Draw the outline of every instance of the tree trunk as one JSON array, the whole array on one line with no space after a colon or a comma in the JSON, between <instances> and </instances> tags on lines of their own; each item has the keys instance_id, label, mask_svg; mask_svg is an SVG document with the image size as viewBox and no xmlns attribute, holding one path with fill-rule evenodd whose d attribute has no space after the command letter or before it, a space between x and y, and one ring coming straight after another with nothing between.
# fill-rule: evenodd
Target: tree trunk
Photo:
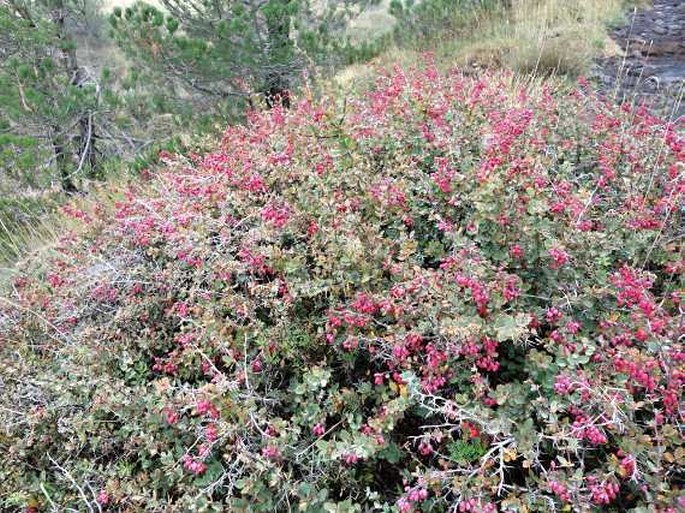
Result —
<instances>
[{"instance_id":1,"label":"tree trunk","mask_svg":"<svg viewBox=\"0 0 685 513\"><path fill-rule=\"evenodd\" d=\"M68 156L65 151L65 135L60 133L61 128L53 125L51 138L56 164L59 174L60 184L63 191L70 194L78 191L72 180L72 174Z\"/></svg>"},{"instance_id":2,"label":"tree trunk","mask_svg":"<svg viewBox=\"0 0 685 513\"><path fill-rule=\"evenodd\" d=\"M62 43L62 57L64 70L68 77L70 86L82 87L85 80L84 71L78 64L75 46L65 24L66 12L63 0L53 0L54 8L52 12L52 19L58 30L58 36ZM97 176L98 164L96 145L96 137L93 122L93 114L89 109L81 113L78 120L79 132L77 137L78 159L78 166L73 174L81 171L85 166L88 170L87 175L91 179ZM65 167L69 168L69 159L64 144L52 145L60 148L60 156L58 159L58 168L62 178L64 175L64 169L60 167L60 158Z\"/></svg>"},{"instance_id":3,"label":"tree trunk","mask_svg":"<svg viewBox=\"0 0 685 513\"><path fill-rule=\"evenodd\" d=\"M98 173L99 169L97 155L95 146L96 138L94 131L93 120L93 115L91 111L79 119L79 159L80 166L87 166L87 177L91 179L99 178Z\"/></svg>"},{"instance_id":4,"label":"tree trunk","mask_svg":"<svg viewBox=\"0 0 685 513\"><path fill-rule=\"evenodd\" d=\"M292 42L290 38L290 0L270 0L278 6L267 17L269 65L271 69L267 72L265 80L265 95L268 108L278 105L286 108L290 108L290 84L286 71L289 65L288 61L292 56Z\"/></svg>"}]
</instances>

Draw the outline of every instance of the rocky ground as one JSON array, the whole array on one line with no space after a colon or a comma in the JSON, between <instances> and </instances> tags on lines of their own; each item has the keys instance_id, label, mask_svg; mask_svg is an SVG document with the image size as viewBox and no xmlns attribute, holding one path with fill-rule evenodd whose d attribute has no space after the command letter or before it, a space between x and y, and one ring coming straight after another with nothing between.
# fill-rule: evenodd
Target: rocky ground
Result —
<instances>
[{"instance_id":1,"label":"rocky ground","mask_svg":"<svg viewBox=\"0 0 685 513\"><path fill-rule=\"evenodd\" d=\"M599 62L597 75L603 90L608 93L614 93L622 100L647 101L661 115L677 121L685 126L685 100L684 96L685 84L685 0L654 0L649 8L638 9L630 18L630 24L615 30L611 36L624 51L623 55L605 59Z\"/></svg>"}]
</instances>

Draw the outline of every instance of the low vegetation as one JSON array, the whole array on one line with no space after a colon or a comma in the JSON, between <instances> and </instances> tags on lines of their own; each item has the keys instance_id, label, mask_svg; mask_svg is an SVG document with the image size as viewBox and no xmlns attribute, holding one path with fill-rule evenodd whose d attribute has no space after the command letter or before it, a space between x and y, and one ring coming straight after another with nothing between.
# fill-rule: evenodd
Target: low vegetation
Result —
<instances>
[{"instance_id":1,"label":"low vegetation","mask_svg":"<svg viewBox=\"0 0 685 513\"><path fill-rule=\"evenodd\" d=\"M160 154L163 168L133 186L110 190L114 203L85 198L64 208L64 214L82 224L41 256L20 266L0 302L0 358L2 362L0 504L2 509L118 511L592 511L653 511L674 513L683 507L679 481L684 452L682 435L684 356L680 335L683 305L682 207L685 191L685 142L680 134L642 109L620 108L594 96L587 83L571 91L554 81L524 83L505 72L468 77L457 71L440 73L429 61L423 70L381 72L370 92L340 99L300 96L289 110L252 111L245 126L228 127L218 148L205 154Z\"/></svg>"},{"instance_id":2,"label":"low vegetation","mask_svg":"<svg viewBox=\"0 0 685 513\"><path fill-rule=\"evenodd\" d=\"M460 0L456 2L461 8L455 9L455 0L435 0L418 3L396 0L390 6L398 21L395 31L394 44L405 52L412 49L435 52L439 60L451 65L456 63L463 67L508 69L521 74L546 76L552 74L572 78L589 73L594 59L602 55L613 54L621 51L608 36L607 27L619 23L628 23L627 15L629 8L639 3L622 0L608 0L600 2L589 0ZM390 60L403 58L391 52Z\"/></svg>"},{"instance_id":3,"label":"low vegetation","mask_svg":"<svg viewBox=\"0 0 685 513\"><path fill-rule=\"evenodd\" d=\"M243 122L245 106L269 103L300 87L303 70L307 70L309 87L329 92L328 77L336 75L347 91L365 87L376 63L414 63L426 49L435 52L438 64L448 68L456 62L466 70L477 68L509 68L521 73L577 75L586 72L594 56L611 50L605 34L606 24L621 18L626 2L615 0L605 2L542 0L426 0L419 2L376 0L222 2L218 11L213 2L163 1L153 3L39 0L35 2L9 0L0 6L1 32L0 79L0 191L8 200L0 203L0 214L5 226L0 232L0 263L11 263L35 245L22 245L21 240L34 241L37 226L49 223L46 216L71 193L88 193L96 180L117 180L154 164L159 149L193 149L196 138L215 137L228 124ZM40 230L48 243L51 230Z\"/></svg>"}]
</instances>

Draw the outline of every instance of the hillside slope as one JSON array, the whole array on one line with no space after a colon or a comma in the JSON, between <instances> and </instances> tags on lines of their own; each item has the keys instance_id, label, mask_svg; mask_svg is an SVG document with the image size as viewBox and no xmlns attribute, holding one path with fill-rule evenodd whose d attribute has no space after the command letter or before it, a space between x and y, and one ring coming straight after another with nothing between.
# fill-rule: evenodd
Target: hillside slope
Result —
<instances>
[{"instance_id":1,"label":"hillside slope","mask_svg":"<svg viewBox=\"0 0 685 513\"><path fill-rule=\"evenodd\" d=\"M94 511L547 511L557 509L674 512L683 505L680 484L685 358L682 343L682 207L685 191L685 141L674 129L642 110L621 109L597 99L586 87L572 92L553 85L518 84L507 73L468 78L457 72L441 74L427 62L425 69L382 71L371 93L341 101L301 99L293 109L253 113L247 125L227 128L220 149L202 156L161 155L166 169L118 193L116 205L84 200L63 211L83 224L47 254L27 262L0 302L0 448L5 456L0 472L0 509L49 510L63 508Z\"/></svg>"}]
</instances>

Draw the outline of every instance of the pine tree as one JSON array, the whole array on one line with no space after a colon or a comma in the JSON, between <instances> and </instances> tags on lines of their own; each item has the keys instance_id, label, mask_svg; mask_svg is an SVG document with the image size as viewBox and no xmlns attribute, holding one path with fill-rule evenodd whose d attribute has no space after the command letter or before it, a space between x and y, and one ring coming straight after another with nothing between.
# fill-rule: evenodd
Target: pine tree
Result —
<instances>
[{"instance_id":1,"label":"pine tree","mask_svg":"<svg viewBox=\"0 0 685 513\"><path fill-rule=\"evenodd\" d=\"M12 183L16 186L44 187L56 173L62 189L68 192L76 191L75 178L82 174L90 178L97 176L100 166L96 120L101 104L101 90L97 78L78 62L72 27L83 13L84 3L78 4L72 0L5 0L0 6L0 121L0 167L4 175L4 183Z\"/></svg>"},{"instance_id":2,"label":"pine tree","mask_svg":"<svg viewBox=\"0 0 685 513\"><path fill-rule=\"evenodd\" d=\"M115 9L111 21L117 41L133 60L176 91L176 96L191 104L195 112L209 112L230 118L243 111L243 106L257 96L264 98L269 106L278 103L288 104L290 92L305 68L324 57L329 60L330 54L352 50L350 44L337 40L344 25L340 20L354 15L347 8L353 4L357 13L365 6L378 0L330 0L315 14L307 0L161 0L161 9L141 2L125 9Z\"/></svg>"}]
</instances>

